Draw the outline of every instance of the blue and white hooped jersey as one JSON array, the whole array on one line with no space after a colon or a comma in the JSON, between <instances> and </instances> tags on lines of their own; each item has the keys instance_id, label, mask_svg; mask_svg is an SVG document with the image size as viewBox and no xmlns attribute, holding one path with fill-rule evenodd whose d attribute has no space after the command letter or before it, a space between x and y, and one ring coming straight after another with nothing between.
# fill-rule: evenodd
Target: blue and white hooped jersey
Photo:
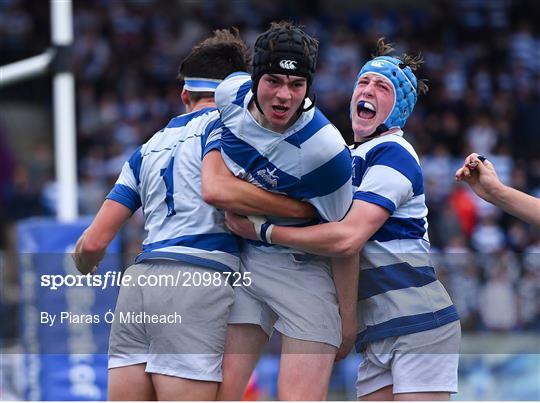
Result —
<instances>
[{"instance_id":1,"label":"blue and white hooped jersey","mask_svg":"<svg viewBox=\"0 0 540 403\"><path fill-rule=\"evenodd\" d=\"M248 106L253 96L251 89L251 77L246 73L234 73L222 82L216 90L215 96L222 123L222 155L227 166L235 175L271 192L285 194L296 199L308 201L316 208L321 219L327 221L339 221L346 215L352 203L351 184L351 159L350 152L339 132L317 108L302 113L296 122L283 133L277 133L260 126L248 110ZM248 241L248 243L268 252L305 253L280 246L269 245L261 242ZM269 216L269 221L281 225L306 225L316 223L320 220L295 220Z\"/></svg>"},{"instance_id":2,"label":"blue and white hooped jersey","mask_svg":"<svg viewBox=\"0 0 540 403\"><path fill-rule=\"evenodd\" d=\"M353 150L353 199L361 200L378 205L389 211L390 217L384 224L366 243L361 253L359 285L359 306L360 332L358 336L356 346L359 351L369 342L389 337L419 332L438 327L459 319L457 311L443 286L437 279L429 254L428 224L422 173L417 154L411 145L402 136L402 131L367 141Z\"/></svg>"},{"instance_id":3,"label":"blue and white hooped jersey","mask_svg":"<svg viewBox=\"0 0 540 403\"><path fill-rule=\"evenodd\" d=\"M219 123L219 115L216 108L205 108L198 111L173 118L164 129L158 132L146 143L138 148L124 165L119 178L107 198L118 202L135 211L142 206L145 222L146 238L142 244L143 251L136 259L137 263L149 259L170 259L198 265L221 271L237 271L239 267L239 244L237 238L226 229L222 213L204 202L201 195L201 163L204 156L213 149L220 149L219 130L214 130Z\"/></svg>"}]
</instances>

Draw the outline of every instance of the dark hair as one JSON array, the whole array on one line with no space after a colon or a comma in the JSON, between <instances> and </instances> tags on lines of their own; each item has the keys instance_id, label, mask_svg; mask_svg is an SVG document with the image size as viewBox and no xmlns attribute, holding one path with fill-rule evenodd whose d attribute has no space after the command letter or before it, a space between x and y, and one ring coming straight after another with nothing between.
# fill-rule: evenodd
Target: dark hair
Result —
<instances>
[{"instance_id":1,"label":"dark hair","mask_svg":"<svg viewBox=\"0 0 540 403\"><path fill-rule=\"evenodd\" d=\"M280 74L306 77L307 85L305 97L308 97L310 88L316 68L318 52L318 41L303 31L301 27L287 21L281 21L279 22L272 22L269 29L258 36L254 46L254 50L252 80L252 88L255 103L260 112L263 113L257 98L257 92L259 81L264 74ZM300 111L306 111L315 106L313 101L311 105L307 110L302 107Z\"/></svg>"},{"instance_id":2,"label":"dark hair","mask_svg":"<svg viewBox=\"0 0 540 403\"><path fill-rule=\"evenodd\" d=\"M249 71L251 63L251 58L249 49L240 37L238 29L234 28L230 29L215 30L212 36L206 39L194 46L188 56L182 61L177 77L181 82L186 77L194 77L216 79L223 79L234 72L241 71ZM189 92L191 98L195 100L214 96L213 92Z\"/></svg>"},{"instance_id":3,"label":"dark hair","mask_svg":"<svg viewBox=\"0 0 540 403\"><path fill-rule=\"evenodd\" d=\"M414 72L424 63L423 57L420 53L416 55L410 55L406 53L399 56L390 55L395 51L393 44L384 42L384 37L382 37L377 40L377 47L375 55L370 55L374 58L380 56L391 56L402 61L406 65ZM423 94L427 93L429 89L427 83L427 79L417 79L417 90L418 94Z\"/></svg>"},{"instance_id":4,"label":"dark hair","mask_svg":"<svg viewBox=\"0 0 540 403\"><path fill-rule=\"evenodd\" d=\"M318 41L310 36L302 30L303 26L298 26L288 21L282 21L278 22L272 22L269 29L258 36L254 46L254 51L253 72L252 77L254 84L259 80L262 75L266 73L283 74L291 74L306 77L309 86L311 84L316 68L316 64L318 52ZM289 59L293 61L294 65L292 70L284 68L278 63L283 59Z\"/></svg>"}]
</instances>

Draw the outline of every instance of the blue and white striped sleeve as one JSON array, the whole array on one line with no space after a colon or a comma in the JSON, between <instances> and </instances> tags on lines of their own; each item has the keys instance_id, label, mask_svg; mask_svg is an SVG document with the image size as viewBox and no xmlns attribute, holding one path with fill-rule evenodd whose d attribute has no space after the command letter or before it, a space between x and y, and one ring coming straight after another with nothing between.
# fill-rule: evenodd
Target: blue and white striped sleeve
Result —
<instances>
[{"instance_id":1,"label":"blue and white striped sleeve","mask_svg":"<svg viewBox=\"0 0 540 403\"><path fill-rule=\"evenodd\" d=\"M366 171L358 188L353 197L356 200L361 200L378 205L386 209L392 214L400 206L408 201L413 197L424 193L422 172L418 161L402 146L395 142L384 142L372 148L365 156Z\"/></svg>"},{"instance_id":2,"label":"blue and white striped sleeve","mask_svg":"<svg viewBox=\"0 0 540 403\"><path fill-rule=\"evenodd\" d=\"M319 168L309 174L318 190L316 196L309 199L310 203L316 208L320 217L326 221L339 221L344 218L350 208L352 202L351 165L351 158L349 149L343 146L343 150Z\"/></svg>"},{"instance_id":3,"label":"blue and white striped sleeve","mask_svg":"<svg viewBox=\"0 0 540 403\"><path fill-rule=\"evenodd\" d=\"M350 151L346 146L339 133L332 125L329 124L303 143L302 148L306 157L303 161L303 173L301 181L300 192L292 196L310 202L316 208L320 218L326 221L340 221L347 213L352 203L351 162L351 156Z\"/></svg>"},{"instance_id":4,"label":"blue and white striped sleeve","mask_svg":"<svg viewBox=\"0 0 540 403\"><path fill-rule=\"evenodd\" d=\"M237 72L230 75L217 86L215 93L215 101L221 117L223 121L227 124L227 119L239 108L237 107L243 108L244 101L247 94L251 88L251 78L249 74L244 72Z\"/></svg>"},{"instance_id":5,"label":"blue and white striped sleeve","mask_svg":"<svg viewBox=\"0 0 540 403\"><path fill-rule=\"evenodd\" d=\"M142 154L141 150L142 146L139 146L132 155L128 161L124 163L122 170L115 185L106 197L106 199L113 200L129 208L133 213L141 206L140 189L140 173L142 162Z\"/></svg>"},{"instance_id":6,"label":"blue and white striped sleeve","mask_svg":"<svg viewBox=\"0 0 540 403\"><path fill-rule=\"evenodd\" d=\"M221 144L222 124L220 119L216 119L208 124L205 130L204 135L202 139L202 158L204 158L210 151L215 150L221 151Z\"/></svg>"}]
</instances>

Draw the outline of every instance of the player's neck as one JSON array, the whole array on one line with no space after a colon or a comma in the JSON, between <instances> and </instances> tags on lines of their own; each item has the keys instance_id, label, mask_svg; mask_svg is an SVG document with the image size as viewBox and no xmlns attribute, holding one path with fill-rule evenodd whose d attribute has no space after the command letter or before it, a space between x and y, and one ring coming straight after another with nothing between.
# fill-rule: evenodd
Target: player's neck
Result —
<instances>
[{"instance_id":1,"label":"player's neck","mask_svg":"<svg viewBox=\"0 0 540 403\"><path fill-rule=\"evenodd\" d=\"M198 111L204 108L212 108L216 107L215 101L214 98L203 98L198 101L187 107L188 113L190 113Z\"/></svg>"}]
</instances>

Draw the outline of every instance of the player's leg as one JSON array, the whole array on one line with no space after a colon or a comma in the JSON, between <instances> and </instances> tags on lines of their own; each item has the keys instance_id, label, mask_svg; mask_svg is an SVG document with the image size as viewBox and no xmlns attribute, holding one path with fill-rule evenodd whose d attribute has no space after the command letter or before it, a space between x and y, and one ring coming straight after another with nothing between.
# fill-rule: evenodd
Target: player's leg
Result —
<instances>
[{"instance_id":1,"label":"player's leg","mask_svg":"<svg viewBox=\"0 0 540 403\"><path fill-rule=\"evenodd\" d=\"M235 297L234 303L230 311L223 364L223 380L218 390L218 400L241 400L255 366L264 347L273 331L273 325L276 320L275 314L259 298L259 284L261 284L260 273L254 269L259 267L256 262L244 261L245 256L242 254L242 272L247 271L246 267L253 267L252 276L252 284L248 286L234 287Z\"/></svg>"},{"instance_id":2,"label":"player's leg","mask_svg":"<svg viewBox=\"0 0 540 403\"><path fill-rule=\"evenodd\" d=\"M280 400L326 400L330 378L337 350L341 343L341 321L335 288L327 262L323 260L296 261L294 256L288 256L289 260L274 268L269 276L269 281L272 285L268 292L269 305L279 316L274 326L282 335L282 350L278 383L278 396ZM285 288L287 292L280 291Z\"/></svg>"},{"instance_id":3,"label":"player's leg","mask_svg":"<svg viewBox=\"0 0 540 403\"><path fill-rule=\"evenodd\" d=\"M218 400L242 400L243 395L256 364L264 347L268 340L268 336L260 326L251 324L230 324L228 328L227 338L223 363L223 381L219 387L218 394Z\"/></svg>"},{"instance_id":4,"label":"player's leg","mask_svg":"<svg viewBox=\"0 0 540 403\"><path fill-rule=\"evenodd\" d=\"M393 385L389 385L373 392L357 398L360 401L390 401L394 400L393 387Z\"/></svg>"},{"instance_id":5,"label":"player's leg","mask_svg":"<svg viewBox=\"0 0 540 403\"><path fill-rule=\"evenodd\" d=\"M217 382L201 381L181 378L174 376L170 376L158 374L151 374L152 381L157 395L157 400L164 401L207 401L216 399L218 384Z\"/></svg>"},{"instance_id":6,"label":"player's leg","mask_svg":"<svg viewBox=\"0 0 540 403\"><path fill-rule=\"evenodd\" d=\"M193 285L182 287L181 291L173 284L157 287L144 287L143 292L145 312L150 316L171 318L163 323L146 323L145 328L150 342L146 368L146 372L151 374L158 400L216 400L218 383L222 381L222 368L227 329L227 321L234 298L234 292L223 274L217 274L213 270L187 264L169 261L155 261L146 275L160 276L177 277L178 272L200 273L200 278L209 273L216 279L221 275L220 281L214 281L210 284L197 286Z\"/></svg>"},{"instance_id":7,"label":"player's leg","mask_svg":"<svg viewBox=\"0 0 540 403\"><path fill-rule=\"evenodd\" d=\"M328 344L301 340L282 335L282 350L278 382L278 400L326 400L330 378L337 350L337 348Z\"/></svg>"},{"instance_id":8,"label":"player's leg","mask_svg":"<svg viewBox=\"0 0 540 403\"><path fill-rule=\"evenodd\" d=\"M450 400L450 393L457 393L457 376L461 333L460 324L456 321L437 328L398 337L396 345L396 350L392 362L392 372L394 387L394 400L409 401L443 401Z\"/></svg>"},{"instance_id":9,"label":"player's leg","mask_svg":"<svg viewBox=\"0 0 540 403\"><path fill-rule=\"evenodd\" d=\"M446 401L450 400L450 392L422 392L418 393L414 393L394 394L394 400L399 401Z\"/></svg>"},{"instance_id":10,"label":"player's leg","mask_svg":"<svg viewBox=\"0 0 540 403\"><path fill-rule=\"evenodd\" d=\"M371 342L362 347L362 363L359 365L356 386L357 397L359 401L390 401L394 400L393 387L393 381L391 367L392 356L391 351L393 338L380 340Z\"/></svg>"},{"instance_id":11,"label":"player's leg","mask_svg":"<svg viewBox=\"0 0 540 403\"><path fill-rule=\"evenodd\" d=\"M113 401L147 401L156 400L156 394L152 382L151 376L145 372L146 363L108 369L108 400Z\"/></svg>"},{"instance_id":12,"label":"player's leg","mask_svg":"<svg viewBox=\"0 0 540 403\"><path fill-rule=\"evenodd\" d=\"M145 332L143 324L120 321L121 313L134 312L144 312L142 293L140 287L121 286L118 297L109 340L108 375L108 400L155 400L156 397L150 375L145 372L149 345ZM140 264L127 268L126 273L135 277L147 270L147 265Z\"/></svg>"},{"instance_id":13,"label":"player's leg","mask_svg":"<svg viewBox=\"0 0 540 403\"><path fill-rule=\"evenodd\" d=\"M327 260L319 259L302 260L303 256L296 257L292 255L276 254L271 259L259 262L259 267L264 267L264 300L278 317L273 327L282 334L282 351L278 381L278 398L286 400L325 400L336 352L341 343L341 323L335 287L330 274L331 270Z\"/></svg>"}]
</instances>

